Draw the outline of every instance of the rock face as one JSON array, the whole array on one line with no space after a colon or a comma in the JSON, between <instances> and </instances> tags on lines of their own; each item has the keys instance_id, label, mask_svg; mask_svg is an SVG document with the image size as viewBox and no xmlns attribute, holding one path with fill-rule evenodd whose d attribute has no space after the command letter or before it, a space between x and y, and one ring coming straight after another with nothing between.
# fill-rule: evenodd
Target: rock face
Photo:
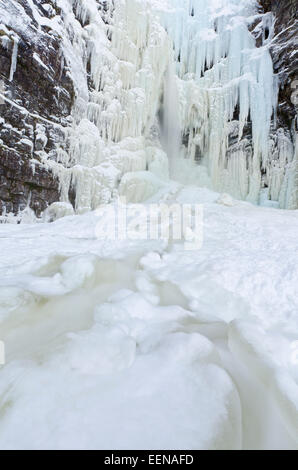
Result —
<instances>
[{"instance_id":1,"label":"rock face","mask_svg":"<svg viewBox=\"0 0 298 470\"><path fill-rule=\"evenodd\" d=\"M30 2L26 0L0 0L0 78L1 82L0 111L0 213L16 213L29 205L38 216L50 203L59 200L58 180L41 163L41 152L45 151L50 159L57 160L57 149L66 146L65 131L69 125L69 117L72 107L74 92L72 82L68 75L61 49L61 38L46 26L47 19L59 14L55 0L34 0ZM43 20L40 25L36 11ZM35 5L37 9L33 12L30 3Z\"/></svg>"}]
</instances>

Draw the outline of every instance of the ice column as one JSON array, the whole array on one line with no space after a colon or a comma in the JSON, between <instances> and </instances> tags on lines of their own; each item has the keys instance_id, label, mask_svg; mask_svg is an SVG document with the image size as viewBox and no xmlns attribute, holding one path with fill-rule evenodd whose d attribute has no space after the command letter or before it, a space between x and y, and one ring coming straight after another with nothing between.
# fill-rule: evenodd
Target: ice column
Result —
<instances>
[{"instance_id":1,"label":"ice column","mask_svg":"<svg viewBox=\"0 0 298 470\"><path fill-rule=\"evenodd\" d=\"M16 70L17 64L18 46L18 42L19 40L17 36L13 36L12 38L13 42L13 47L11 61L10 73L9 77L9 81L12 82L13 80L14 74Z\"/></svg>"},{"instance_id":2,"label":"ice column","mask_svg":"<svg viewBox=\"0 0 298 470\"><path fill-rule=\"evenodd\" d=\"M179 93L177 83L177 78L173 61L170 61L165 78L163 108L163 133L162 137L164 142L164 146L169 159L170 175L175 179L175 172L177 161L180 157L181 136L180 113Z\"/></svg>"}]
</instances>

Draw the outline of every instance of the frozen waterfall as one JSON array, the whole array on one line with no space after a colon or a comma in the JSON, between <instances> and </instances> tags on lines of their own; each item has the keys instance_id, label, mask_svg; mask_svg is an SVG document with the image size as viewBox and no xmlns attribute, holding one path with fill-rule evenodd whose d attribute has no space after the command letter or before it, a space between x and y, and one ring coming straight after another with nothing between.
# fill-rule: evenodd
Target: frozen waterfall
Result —
<instances>
[{"instance_id":1,"label":"frozen waterfall","mask_svg":"<svg viewBox=\"0 0 298 470\"><path fill-rule=\"evenodd\" d=\"M68 201L69 189L74 186L76 197L75 206L78 213L95 208L100 204L112 201L126 185L128 174L133 173L146 196L149 176L142 180L141 172L148 170L163 178L167 175L167 156L170 163L180 158L180 165L188 165L185 171L192 175L194 183L228 193L237 198L259 203L262 193L282 208L293 208L296 204L296 193L291 185L296 173L293 144L281 129L272 136L278 92L278 78L274 76L269 46L275 22L271 14L262 15L258 13L257 2L249 0L117 0L103 14L95 0L60 1L64 9L68 29L73 35L72 39L65 37L64 50L76 88L76 100L73 110L73 128L68 132L69 152L61 151L59 163L44 159L47 166L51 167L60 180L62 201ZM256 21L268 29L269 33L263 35L262 44L256 44L253 27ZM159 129L158 115L165 105L167 125ZM181 136L184 146L180 148Z\"/></svg>"},{"instance_id":2,"label":"frozen waterfall","mask_svg":"<svg viewBox=\"0 0 298 470\"><path fill-rule=\"evenodd\" d=\"M177 163L181 156L181 128L179 106L180 108L179 99L179 92L177 84L177 78L175 72L175 65L173 61L170 61L165 77L164 88L164 93L162 109L161 136L161 140L168 157L170 173L170 175L174 180L176 176Z\"/></svg>"},{"instance_id":3,"label":"frozen waterfall","mask_svg":"<svg viewBox=\"0 0 298 470\"><path fill-rule=\"evenodd\" d=\"M35 0L25 0L32 15L32 38L38 27L60 38L63 73L70 79L69 105L61 122L50 121L19 106L17 93L13 102L4 86L1 95L12 108L11 120L22 113L32 129L32 167L38 171L40 163L55 173L60 183L60 202L55 188L54 201L39 220L28 206L19 218L11 214L0 227L0 449L122 449L144 449L201 450L298 449L298 253L297 249L298 211L281 209L298 209L298 140L279 125L275 115L279 84L274 72L269 47L275 30L272 13L260 14L256 0L46 0L55 6ZM1 36L8 55L7 75L18 88L24 45L22 36ZM23 190L13 178L10 193ZM58 149L46 150L48 137ZM57 127L57 144L51 133L52 125ZM36 183L23 174L31 189ZM18 147L12 137L8 145ZM42 60L36 53L31 60Z\"/></svg>"}]
</instances>

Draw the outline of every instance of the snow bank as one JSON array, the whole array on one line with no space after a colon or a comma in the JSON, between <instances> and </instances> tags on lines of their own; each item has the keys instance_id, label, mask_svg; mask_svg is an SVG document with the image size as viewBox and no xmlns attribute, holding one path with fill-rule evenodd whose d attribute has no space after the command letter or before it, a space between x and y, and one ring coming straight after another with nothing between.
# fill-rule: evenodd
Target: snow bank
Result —
<instances>
[{"instance_id":1,"label":"snow bank","mask_svg":"<svg viewBox=\"0 0 298 470\"><path fill-rule=\"evenodd\" d=\"M1 340L5 340L7 364L0 370L0 448L74 448L221 449L294 447L297 442L297 366L293 361L292 343L298 336L296 288L298 280L296 249L298 222L296 213L267 208L257 208L244 202L229 206L216 203L219 195L208 190L169 184L160 191L161 199L181 203L200 202L205 206L205 227L204 244L200 250L185 252L183 243L164 244L161 240L104 240L96 238L96 230L102 219L99 212L62 218L50 224L1 225L0 302ZM260 423L259 405L272 397L274 403L270 411L273 421ZM252 390L248 397L244 390Z\"/></svg>"}]
</instances>

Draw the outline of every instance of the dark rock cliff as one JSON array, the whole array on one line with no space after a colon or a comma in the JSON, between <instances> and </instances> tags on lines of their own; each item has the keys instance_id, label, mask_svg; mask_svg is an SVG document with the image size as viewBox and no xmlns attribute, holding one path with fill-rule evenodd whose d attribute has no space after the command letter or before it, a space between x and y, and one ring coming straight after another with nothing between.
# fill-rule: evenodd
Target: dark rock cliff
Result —
<instances>
[{"instance_id":1,"label":"dark rock cliff","mask_svg":"<svg viewBox=\"0 0 298 470\"><path fill-rule=\"evenodd\" d=\"M58 180L40 164L40 151L45 151L50 159L57 159L57 145L63 148L65 140L64 129L69 125L68 121L72 106L74 93L73 86L64 62L61 46L61 37L44 25L38 24L28 1L24 0L0 0L0 79L1 83L0 110L0 213L9 212L17 213L28 205L39 215L49 204L59 199ZM33 0L41 17L50 18L59 14L54 0ZM13 65L14 47L17 54L15 72Z\"/></svg>"}]
</instances>

